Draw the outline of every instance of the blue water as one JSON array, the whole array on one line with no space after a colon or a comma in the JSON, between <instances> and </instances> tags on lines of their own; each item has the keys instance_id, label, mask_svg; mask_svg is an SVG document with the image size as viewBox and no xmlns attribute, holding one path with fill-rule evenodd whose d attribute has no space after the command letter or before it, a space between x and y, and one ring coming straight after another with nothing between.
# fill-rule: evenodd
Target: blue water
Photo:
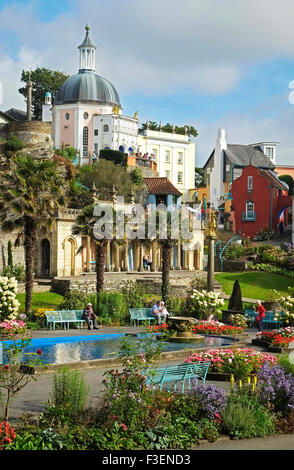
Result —
<instances>
[{"instance_id":1,"label":"blue water","mask_svg":"<svg viewBox=\"0 0 294 470\"><path fill-rule=\"evenodd\" d=\"M24 352L35 352L39 349L43 350L40 358L44 364L68 363L82 361L105 358L114 358L118 357L121 343L120 340L124 334L112 334L108 335L82 336L73 337L34 339L31 340L31 345ZM234 340L220 337L212 337L206 336L204 340L191 343L178 343L168 342L163 344L162 349L163 352L180 350L187 348L191 349L204 348L213 348L226 345L232 345Z\"/></svg>"}]
</instances>

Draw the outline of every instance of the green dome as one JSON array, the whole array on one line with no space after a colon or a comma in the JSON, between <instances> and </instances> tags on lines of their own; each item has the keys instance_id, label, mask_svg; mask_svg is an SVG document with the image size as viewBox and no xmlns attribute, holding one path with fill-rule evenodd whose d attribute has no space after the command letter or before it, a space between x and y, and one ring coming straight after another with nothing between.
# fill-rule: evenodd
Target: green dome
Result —
<instances>
[{"instance_id":1,"label":"green dome","mask_svg":"<svg viewBox=\"0 0 294 470\"><path fill-rule=\"evenodd\" d=\"M78 73L68 78L60 88L54 98L54 104L59 105L68 103L85 102L95 102L100 104L121 106L119 96L114 86L109 81L89 70L80 70Z\"/></svg>"}]
</instances>

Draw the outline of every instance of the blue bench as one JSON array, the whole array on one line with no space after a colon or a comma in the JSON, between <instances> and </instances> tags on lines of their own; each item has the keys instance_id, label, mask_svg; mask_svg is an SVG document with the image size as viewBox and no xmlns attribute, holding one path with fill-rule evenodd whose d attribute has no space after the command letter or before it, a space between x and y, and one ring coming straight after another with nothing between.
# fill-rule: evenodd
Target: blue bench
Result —
<instances>
[{"instance_id":1,"label":"blue bench","mask_svg":"<svg viewBox=\"0 0 294 470\"><path fill-rule=\"evenodd\" d=\"M265 328L272 326L275 328L279 329L280 328L283 326L283 321L279 320L275 320L274 317L276 316L276 312L274 311L266 311L265 314L265 316L263 320L263 325L264 323Z\"/></svg>"},{"instance_id":2,"label":"blue bench","mask_svg":"<svg viewBox=\"0 0 294 470\"><path fill-rule=\"evenodd\" d=\"M84 320L82 318L83 310L63 310L59 311L45 311L47 323L47 327L54 330L57 323L63 325L64 329L69 329L69 323L73 323L77 324L79 328L82 328L84 324Z\"/></svg>"},{"instance_id":3,"label":"blue bench","mask_svg":"<svg viewBox=\"0 0 294 470\"><path fill-rule=\"evenodd\" d=\"M186 380L188 383L189 389L191 389L191 380L194 380L197 384L199 380L202 380L202 383L205 383L207 373L210 365L210 361L206 362L200 362L189 364L182 364L175 366L169 366L155 369L155 371L150 371L146 370L143 375L147 377L146 381L146 385L154 386L158 385L161 391L166 383L167 389L169 392L171 383L174 383L174 391L176 391L179 383L181 384L181 392L184 393Z\"/></svg>"},{"instance_id":4,"label":"blue bench","mask_svg":"<svg viewBox=\"0 0 294 470\"><path fill-rule=\"evenodd\" d=\"M136 321L138 325L140 320L141 321L148 321L149 326L151 321L155 321L157 320L155 316L151 314L152 309L150 308L129 308L130 319L134 326L136 325Z\"/></svg>"},{"instance_id":5,"label":"blue bench","mask_svg":"<svg viewBox=\"0 0 294 470\"><path fill-rule=\"evenodd\" d=\"M245 311L244 316L248 323L248 326L251 327L255 326L256 325L256 321L257 313L255 310L246 310L245 308Z\"/></svg>"}]
</instances>

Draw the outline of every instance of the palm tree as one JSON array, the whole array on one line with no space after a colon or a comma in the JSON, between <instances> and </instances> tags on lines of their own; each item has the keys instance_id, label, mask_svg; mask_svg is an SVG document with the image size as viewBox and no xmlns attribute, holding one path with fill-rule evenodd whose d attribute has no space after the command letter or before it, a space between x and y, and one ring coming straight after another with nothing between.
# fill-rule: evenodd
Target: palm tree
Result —
<instances>
[{"instance_id":1,"label":"palm tree","mask_svg":"<svg viewBox=\"0 0 294 470\"><path fill-rule=\"evenodd\" d=\"M73 234L77 235L90 237L90 240L95 242L95 249L96 271L96 283L97 301L99 293L103 290L104 286L104 280L105 264L107 239L98 240L94 237L93 228L98 218L93 215L95 204L93 204L85 207L80 213L77 217L76 222L72 230Z\"/></svg>"},{"instance_id":2,"label":"palm tree","mask_svg":"<svg viewBox=\"0 0 294 470\"><path fill-rule=\"evenodd\" d=\"M44 160L39 160L27 155L17 156L11 160L9 169L1 174L0 179L0 222L2 230L6 232L10 232L16 230L20 230L17 237L16 246L23 240L25 255L25 265L26 269L25 286L26 295L25 304L25 312L29 313L31 309L33 281L34 254L36 245L37 235L39 231L43 230L47 232L54 227L56 211L64 207L67 201L65 194L65 188L64 179L62 175L57 162L48 159Z\"/></svg>"}]
</instances>

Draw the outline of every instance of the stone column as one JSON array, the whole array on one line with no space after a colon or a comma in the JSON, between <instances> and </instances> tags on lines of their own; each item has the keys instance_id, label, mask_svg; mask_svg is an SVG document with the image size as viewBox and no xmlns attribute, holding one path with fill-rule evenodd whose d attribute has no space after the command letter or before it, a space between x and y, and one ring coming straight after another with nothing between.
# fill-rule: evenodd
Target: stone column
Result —
<instances>
[{"instance_id":1,"label":"stone column","mask_svg":"<svg viewBox=\"0 0 294 470\"><path fill-rule=\"evenodd\" d=\"M137 239L135 239L134 242L134 271L139 271L139 266L140 260L139 262L140 250L139 243Z\"/></svg>"},{"instance_id":2,"label":"stone column","mask_svg":"<svg viewBox=\"0 0 294 470\"><path fill-rule=\"evenodd\" d=\"M106 247L106 264L105 271L107 272L111 271L110 260L110 241L108 241Z\"/></svg>"},{"instance_id":3,"label":"stone column","mask_svg":"<svg viewBox=\"0 0 294 470\"><path fill-rule=\"evenodd\" d=\"M139 272L143 272L144 271L143 258L143 254L144 252L142 244L139 244L139 257L138 270Z\"/></svg>"},{"instance_id":4,"label":"stone column","mask_svg":"<svg viewBox=\"0 0 294 470\"><path fill-rule=\"evenodd\" d=\"M181 243L179 239L177 246L177 269L180 270L181 268Z\"/></svg>"},{"instance_id":5,"label":"stone column","mask_svg":"<svg viewBox=\"0 0 294 470\"><path fill-rule=\"evenodd\" d=\"M119 245L115 242L114 241L115 258L115 266L114 268L115 272L119 272L120 270L120 261L119 263L120 257L120 249Z\"/></svg>"},{"instance_id":6,"label":"stone column","mask_svg":"<svg viewBox=\"0 0 294 470\"><path fill-rule=\"evenodd\" d=\"M124 245L123 252L123 265L122 271L127 271L129 270L128 263L128 242L126 241Z\"/></svg>"},{"instance_id":7,"label":"stone column","mask_svg":"<svg viewBox=\"0 0 294 470\"><path fill-rule=\"evenodd\" d=\"M91 241L90 236L86 236L86 271L89 272L90 272L90 268L91 254Z\"/></svg>"},{"instance_id":8,"label":"stone column","mask_svg":"<svg viewBox=\"0 0 294 470\"><path fill-rule=\"evenodd\" d=\"M151 270L152 272L156 272L158 268L157 259L157 243L155 239L153 242L152 240L152 263Z\"/></svg>"},{"instance_id":9,"label":"stone column","mask_svg":"<svg viewBox=\"0 0 294 470\"><path fill-rule=\"evenodd\" d=\"M208 237L208 257L207 276L207 290L210 291L214 291L214 238L212 237Z\"/></svg>"}]
</instances>

